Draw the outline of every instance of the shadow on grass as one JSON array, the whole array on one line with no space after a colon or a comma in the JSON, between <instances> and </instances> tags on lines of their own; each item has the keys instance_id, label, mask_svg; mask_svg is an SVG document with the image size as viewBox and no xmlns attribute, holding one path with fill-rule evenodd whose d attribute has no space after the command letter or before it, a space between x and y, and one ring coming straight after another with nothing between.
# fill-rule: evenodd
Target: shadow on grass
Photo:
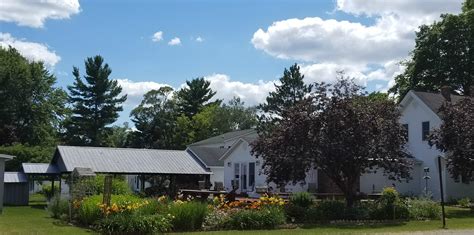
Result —
<instances>
[{"instance_id":1,"label":"shadow on grass","mask_svg":"<svg viewBox=\"0 0 474 235\"><path fill-rule=\"evenodd\" d=\"M474 218L474 212L467 208L458 208L454 209L452 208L448 208L446 212L446 217L449 218Z\"/></svg>"},{"instance_id":2,"label":"shadow on grass","mask_svg":"<svg viewBox=\"0 0 474 235\"><path fill-rule=\"evenodd\" d=\"M316 228L321 229L321 228L336 229L341 229L356 230L361 229L359 230L367 229L388 228L396 227L405 225L407 223L404 221L395 221L397 222L377 223L372 223L368 222L364 223L358 223L340 224L342 223L330 224L327 223L311 224L304 225L300 228L305 229L312 229Z\"/></svg>"}]
</instances>

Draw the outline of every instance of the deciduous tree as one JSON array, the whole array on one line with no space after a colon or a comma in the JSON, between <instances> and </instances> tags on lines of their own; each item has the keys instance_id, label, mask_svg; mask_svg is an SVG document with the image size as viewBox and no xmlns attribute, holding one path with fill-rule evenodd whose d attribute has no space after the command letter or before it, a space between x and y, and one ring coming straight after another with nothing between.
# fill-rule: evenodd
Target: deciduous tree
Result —
<instances>
[{"instance_id":1,"label":"deciduous tree","mask_svg":"<svg viewBox=\"0 0 474 235\"><path fill-rule=\"evenodd\" d=\"M470 97L465 97L465 98L455 103L447 102L440 108L440 114L443 122L442 122L441 126L430 135L430 144L446 154L447 167L452 177L456 179L460 177L462 178L464 183L469 183L470 181L474 181L474 98Z\"/></svg>"},{"instance_id":2,"label":"deciduous tree","mask_svg":"<svg viewBox=\"0 0 474 235\"><path fill-rule=\"evenodd\" d=\"M409 90L413 89L423 91L439 91L442 86L450 86L451 90L461 95L469 95L469 87L474 84L474 10L472 0L467 0L464 4L462 13L458 15L448 14L441 15L441 20L430 25L422 25L416 35L416 44L409 60L402 62L406 67L405 71L394 79L396 83L390 90L390 92L397 94L402 98Z\"/></svg>"},{"instance_id":3,"label":"deciduous tree","mask_svg":"<svg viewBox=\"0 0 474 235\"><path fill-rule=\"evenodd\" d=\"M404 130L399 121L400 114L396 104L390 100L369 98L362 92L361 87L346 79L342 79L331 88L327 85L321 84L315 84L315 93L291 107L283 110L281 119L275 126L270 134L260 135L252 147L252 153L264 160L264 170L270 182L281 183L304 181L307 172L312 168L316 168L328 176L341 190L345 196L349 207L353 205L356 195L359 177L363 174L382 170L390 179L408 179L410 166L404 147L406 140L404 136Z\"/></svg>"}]
</instances>

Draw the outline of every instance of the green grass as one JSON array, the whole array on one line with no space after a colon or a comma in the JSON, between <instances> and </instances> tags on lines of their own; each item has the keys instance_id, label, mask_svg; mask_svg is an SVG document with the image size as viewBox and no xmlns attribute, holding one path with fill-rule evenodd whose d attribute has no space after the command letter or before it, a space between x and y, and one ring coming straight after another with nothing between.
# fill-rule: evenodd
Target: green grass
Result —
<instances>
[{"instance_id":1,"label":"green grass","mask_svg":"<svg viewBox=\"0 0 474 235\"><path fill-rule=\"evenodd\" d=\"M0 235L7 234L80 234L92 234L89 230L82 228L72 226L61 222L50 217L45 208L46 204L44 198L40 195L31 195L30 200L30 206L8 206L4 207L3 213L0 217Z\"/></svg>"},{"instance_id":2,"label":"green grass","mask_svg":"<svg viewBox=\"0 0 474 235\"><path fill-rule=\"evenodd\" d=\"M87 229L77 227L66 224L54 219L50 218L45 208L45 203L44 198L39 195L33 195L30 198L30 206L14 207L5 207L3 215L0 215L0 235L7 234L92 234L93 232ZM315 225L294 229L267 230L253 231L227 231L205 232L194 232L189 234L195 235L206 234L226 234L230 235L253 234L318 234L333 234L378 233L397 232L426 231L441 230L441 221L436 221L412 221L405 223L383 225ZM448 229L474 229L474 214L467 209L452 207L447 207L447 216L448 214L447 225Z\"/></svg>"},{"instance_id":3,"label":"green grass","mask_svg":"<svg viewBox=\"0 0 474 235\"><path fill-rule=\"evenodd\" d=\"M274 235L299 234L358 234L377 233L400 232L425 231L442 230L442 223L439 219L435 221L412 221L404 223L400 223L380 225L332 225L328 224L324 225L314 225L293 229L288 229L256 231L226 231L204 232L195 232L190 234L196 235L207 234L231 235L254 234L270 234ZM452 207L447 207L447 227L449 230L460 229L470 229L474 230L474 214L467 209Z\"/></svg>"}]
</instances>

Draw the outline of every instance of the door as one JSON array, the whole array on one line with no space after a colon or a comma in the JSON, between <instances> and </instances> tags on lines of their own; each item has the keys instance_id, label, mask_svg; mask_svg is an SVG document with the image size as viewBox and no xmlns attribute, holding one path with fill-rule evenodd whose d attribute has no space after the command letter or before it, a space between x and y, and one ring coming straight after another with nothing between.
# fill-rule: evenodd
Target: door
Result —
<instances>
[{"instance_id":1,"label":"door","mask_svg":"<svg viewBox=\"0 0 474 235\"><path fill-rule=\"evenodd\" d=\"M234 163L234 184L239 187L237 191L239 193L252 191L254 190L255 182L255 162L242 162L238 163Z\"/></svg>"}]
</instances>

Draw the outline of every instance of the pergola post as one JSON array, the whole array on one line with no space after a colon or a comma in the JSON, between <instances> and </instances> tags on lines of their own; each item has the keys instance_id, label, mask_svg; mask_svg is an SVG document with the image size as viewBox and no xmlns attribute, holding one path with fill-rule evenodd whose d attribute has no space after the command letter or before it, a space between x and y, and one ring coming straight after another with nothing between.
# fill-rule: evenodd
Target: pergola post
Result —
<instances>
[{"instance_id":1,"label":"pergola post","mask_svg":"<svg viewBox=\"0 0 474 235\"><path fill-rule=\"evenodd\" d=\"M56 195L55 194L54 185L55 187L54 183L55 185L55 178L56 177L52 176L52 182L51 186L52 190L52 196Z\"/></svg>"},{"instance_id":2,"label":"pergola post","mask_svg":"<svg viewBox=\"0 0 474 235\"><path fill-rule=\"evenodd\" d=\"M140 192L143 192L144 194L145 186L145 175L140 175Z\"/></svg>"},{"instance_id":3,"label":"pergola post","mask_svg":"<svg viewBox=\"0 0 474 235\"><path fill-rule=\"evenodd\" d=\"M59 197L58 195L59 199L61 197L62 189L62 178L60 173L59 175Z\"/></svg>"}]
</instances>

